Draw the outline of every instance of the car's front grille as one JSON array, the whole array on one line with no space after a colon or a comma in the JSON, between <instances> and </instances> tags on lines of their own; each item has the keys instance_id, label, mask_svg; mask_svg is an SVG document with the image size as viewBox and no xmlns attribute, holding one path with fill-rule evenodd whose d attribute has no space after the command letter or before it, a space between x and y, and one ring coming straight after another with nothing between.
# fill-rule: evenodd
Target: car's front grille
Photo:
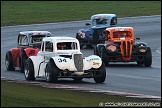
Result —
<instances>
[{"instance_id":1,"label":"car's front grille","mask_svg":"<svg viewBox=\"0 0 162 108\"><path fill-rule=\"evenodd\" d=\"M122 45L123 53L123 57L126 58L130 58L131 54L131 45L130 41L123 41Z\"/></svg>"},{"instance_id":2,"label":"car's front grille","mask_svg":"<svg viewBox=\"0 0 162 108\"><path fill-rule=\"evenodd\" d=\"M73 57L75 66L78 71L81 72L83 71L83 55L81 54L74 54Z\"/></svg>"}]
</instances>

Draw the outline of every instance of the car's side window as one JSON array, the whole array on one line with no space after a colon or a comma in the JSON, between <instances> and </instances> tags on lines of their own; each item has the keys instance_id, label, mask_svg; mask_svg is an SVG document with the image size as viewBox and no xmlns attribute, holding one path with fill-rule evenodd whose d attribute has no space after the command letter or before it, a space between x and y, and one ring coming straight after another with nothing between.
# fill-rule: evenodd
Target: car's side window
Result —
<instances>
[{"instance_id":1,"label":"car's side window","mask_svg":"<svg viewBox=\"0 0 162 108\"><path fill-rule=\"evenodd\" d=\"M76 50L77 48L77 43L73 42L71 44L71 48L72 50Z\"/></svg>"},{"instance_id":2,"label":"car's side window","mask_svg":"<svg viewBox=\"0 0 162 108\"><path fill-rule=\"evenodd\" d=\"M28 45L28 40L27 36L23 35L21 37L21 45Z\"/></svg>"},{"instance_id":3,"label":"car's side window","mask_svg":"<svg viewBox=\"0 0 162 108\"><path fill-rule=\"evenodd\" d=\"M51 42L46 42L45 45L45 51L50 52L54 51L53 50L53 43Z\"/></svg>"},{"instance_id":4,"label":"car's side window","mask_svg":"<svg viewBox=\"0 0 162 108\"><path fill-rule=\"evenodd\" d=\"M21 35L19 33L18 38L18 40L17 41L19 46L21 43Z\"/></svg>"},{"instance_id":5,"label":"car's side window","mask_svg":"<svg viewBox=\"0 0 162 108\"><path fill-rule=\"evenodd\" d=\"M116 25L117 23L117 17L113 17L111 20L111 25Z\"/></svg>"}]
</instances>

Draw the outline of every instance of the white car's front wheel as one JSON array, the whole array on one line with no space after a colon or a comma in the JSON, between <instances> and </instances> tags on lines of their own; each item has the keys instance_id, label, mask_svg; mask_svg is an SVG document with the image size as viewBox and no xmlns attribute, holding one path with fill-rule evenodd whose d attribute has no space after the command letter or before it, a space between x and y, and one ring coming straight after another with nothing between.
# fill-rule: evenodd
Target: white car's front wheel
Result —
<instances>
[{"instance_id":1,"label":"white car's front wheel","mask_svg":"<svg viewBox=\"0 0 162 108\"><path fill-rule=\"evenodd\" d=\"M45 77L47 82L49 83L53 83L57 82L59 74L59 70L55 64L51 59L47 64L46 66L45 73Z\"/></svg>"},{"instance_id":2,"label":"white car's front wheel","mask_svg":"<svg viewBox=\"0 0 162 108\"><path fill-rule=\"evenodd\" d=\"M94 77L94 81L97 83L103 83L105 81L106 77L106 70L104 62L102 62L102 66L101 64L100 68L98 68L98 72L96 72L97 76L98 77Z\"/></svg>"}]
</instances>

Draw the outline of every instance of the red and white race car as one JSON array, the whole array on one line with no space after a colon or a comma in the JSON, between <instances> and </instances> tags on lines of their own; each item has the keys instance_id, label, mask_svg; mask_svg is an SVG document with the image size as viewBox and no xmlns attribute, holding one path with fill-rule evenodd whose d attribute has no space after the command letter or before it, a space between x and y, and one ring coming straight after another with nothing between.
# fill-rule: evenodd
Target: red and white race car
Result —
<instances>
[{"instance_id":1,"label":"red and white race car","mask_svg":"<svg viewBox=\"0 0 162 108\"><path fill-rule=\"evenodd\" d=\"M12 48L8 51L6 53L5 59L5 63L7 70L15 70L16 67L19 67L21 73L22 72L23 74L24 70L24 63L28 57L37 55L38 51L40 50L40 46L43 38L46 37L50 37L52 34L48 31L23 31L18 34L17 44L17 48Z\"/></svg>"}]
</instances>

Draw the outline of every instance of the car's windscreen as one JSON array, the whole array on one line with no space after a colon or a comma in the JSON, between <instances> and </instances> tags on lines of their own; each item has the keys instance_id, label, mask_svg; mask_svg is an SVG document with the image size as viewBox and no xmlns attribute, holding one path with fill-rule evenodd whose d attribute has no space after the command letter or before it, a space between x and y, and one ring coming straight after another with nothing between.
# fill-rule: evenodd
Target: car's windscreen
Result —
<instances>
[{"instance_id":1,"label":"car's windscreen","mask_svg":"<svg viewBox=\"0 0 162 108\"><path fill-rule=\"evenodd\" d=\"M102 18L100 19L94 19L92 22L92 26L99 25L103 25L108 24L108 19L104 19Z\"/></svg>"},{"instance_id":2,"label":"car's windscreen","mask_svg":"<svg viewBox=\"0 0 162 108\"><path fill-rule=\"evenodd\" d=\"M41 43L43 38L47 36L45 35L34 35L30 37L30 42L33 43Z\"/></svg>"},{"instance_id":3,"label":"car's windscreen","mask_svg":"<svg viewBox=\"0 0 162 108\"><path fill-rule=\"evenodd\" d=\"M77 50L78 49L77 44L76 42L58 42L57 45L57 50Z\"/></svg>"},{"instance_id":4,"label":"car's windscreen","mask_svg":"<svg viewBox=\"0 0 162 108\"><path fill-rule=\"evenodd\" d=\"M130 37L131 39L132 35L130 31L117 31L113 33L113 38L129 38Z\"/></svg>"}]
</instances>

